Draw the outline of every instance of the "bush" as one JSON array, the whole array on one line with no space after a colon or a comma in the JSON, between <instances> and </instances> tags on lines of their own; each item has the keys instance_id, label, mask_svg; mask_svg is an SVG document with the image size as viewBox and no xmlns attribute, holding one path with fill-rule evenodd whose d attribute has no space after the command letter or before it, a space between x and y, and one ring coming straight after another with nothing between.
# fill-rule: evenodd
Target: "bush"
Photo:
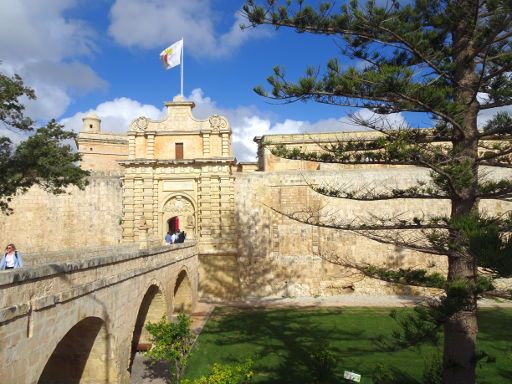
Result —
<instances>
[{"instance_id":1,"label":"bush","mask_svg":"<svg viewBox=\"0 0 512 384\"><path fill-rule=\"evenodd\" d=\"M193 380L183 380L181 384L251 384L254 373L252 369L253 365L253 361L249 359L243 363L232 365L215 363L211 368L211 372L207 375Z\"/></svg>"},{"instance_id":2,"label":"bush","mask_svg":"<svg viewBox=\"0 0 512 384\"><path fill-rule=\"evenodd\" d=\"M330 379L334 378L334 373L336 366L336 358L334 353L329 349L329 345L327 341L321 341L314 345L313 345L310 353L311 365L312 374L317 381L322 383Z\"/></svg>"},{"instance_id":3,"label":"bush","mask_svg":"<svg viewBox=\"0 0 512 384\"><path fill-rule=\"evenodd\" d=\"M153 362L164 361L168 362L171 373L173 375L172 382L179 383L186 367L191 349L195 338L190 329L191 320L186 314L180 313L176 323L170 322L163 318L157 323L153 323L149 322L145 327L151 335L153 346L145 355L149 357Z\"/></svg>"}]
</instances>

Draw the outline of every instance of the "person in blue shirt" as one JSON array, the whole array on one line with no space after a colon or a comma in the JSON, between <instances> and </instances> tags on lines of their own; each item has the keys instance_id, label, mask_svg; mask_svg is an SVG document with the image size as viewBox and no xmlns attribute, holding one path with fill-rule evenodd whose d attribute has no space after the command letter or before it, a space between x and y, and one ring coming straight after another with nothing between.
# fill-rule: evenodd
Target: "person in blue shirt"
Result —
<instances>
[{"instance_id":1,"label":"person in blue shirt","mask_svg":"<svg viewBox=\"0 0 512 384\"><path fill-rule=\"evenodd\" d=\"M22 268L23 265L21 255L16 249L15 245L11 243L7 245L6 249L4 254L0 260L0 270L5 270L18 268Z\"/></svg>"},{"instance_id":2,"label":"person in blue shirt","mask_svg":"<svg viewBox=\"0 0 512 384\"><path fill-rule=\"evenodd\" d=\"M167 232L166 236L165 237L165 242L168 246L169 245L172 243L172 237L170 233L171 232Z\"/></svg>"}]
</instances>

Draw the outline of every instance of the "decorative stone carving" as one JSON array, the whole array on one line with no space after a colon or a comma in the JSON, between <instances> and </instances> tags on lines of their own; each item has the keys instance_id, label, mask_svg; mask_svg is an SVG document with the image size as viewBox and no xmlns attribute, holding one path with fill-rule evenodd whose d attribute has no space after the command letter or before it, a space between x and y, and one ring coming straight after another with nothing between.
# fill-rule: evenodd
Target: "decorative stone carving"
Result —
<instances>
[{"instance_id":1,"label":"decorative stone carving","mask_svg":"<svg viewBox=\"0 0 512 384\"><path fill-rule=\"evenodd\" d=\"M146 218L143 216L141 216L139 220L138 227L140 230L144 230L149 228L147 224Z\"/></svg>"},{"instance_id":2,"label":"decorative stone carving","mask_svg":"<svg viewBox=\"0 0 512 384\"><path fill-rule=\"evenodd\" d=\"M194 212L193 206L192 206L191 202L181 196L177 196L166 203L164 207L164 211L172 212L177 213L190 212Z\"/></svg>"},{"instance_id":3,"label":"decorative stone carving","mask_svg":"<svg viewBox=\"0 0 512 384\"><path fill-rule=\"evenodd\" d=\"M223 117L218 115L212 115L214 116L210 116L209 121L212 128L212 130L217 131L224 130L227 128L228 124L227 120Z\"/></svg>"},{"instance_id":4,"label":"decorative stone carving","mask_svg":"<svg viewBox=\"0 0 512 384\"><path fill-rule=\"evenodd\" d=\"M145 117L139 117L131 124L130 129L132 131L140 132L144 132L147 128L148 124L148 119Z\"/></svg>"}]
</instances>

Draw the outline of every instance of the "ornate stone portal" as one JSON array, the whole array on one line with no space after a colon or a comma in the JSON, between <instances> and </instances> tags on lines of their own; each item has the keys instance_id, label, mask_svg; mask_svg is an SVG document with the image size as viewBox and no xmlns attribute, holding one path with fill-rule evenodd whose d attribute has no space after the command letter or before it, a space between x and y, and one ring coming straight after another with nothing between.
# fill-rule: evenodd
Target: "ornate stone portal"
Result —
<instances>
[{"instance_id":1,"label":"ornate stone portal","mask_svg":"<svg viewBox=\"0 0 512 384\"><path fill-rule=\"evenodd\" d=\"M128 159L119 162L124 169L123 184L123 238L127 241L138 241L141 229L136 225L142 216L147 220L148 241L164 241L165 234L174 226L186 232L188 238L195 238L199 240L200 251L204 254L234 252L235 248L234 207L234 180L232 169L235 163L231 147L231 129L228 122L224 117L215 115L205 120L198 120L193 117L192 108L196 105L177 96L172 102L167 103L167 117L161 121L155 121L141 116L133 121L128 132Z\"/></svg>"},{"instance_id":2,"label":"ornate stone portal","mask_svg":"<svg viewBox=\"0 0 512 384\"><path fill-rule=\"evenodd\" d=\"M162 215L162 222L167 223L174 218L179 218L180 230L185 231L187 238L192 239L196 237L195 218L195 214L196 214L194 206L192 202L189 198L182 195L178 195L169 199L164 205Z\"/></svg>"}]
</instances>

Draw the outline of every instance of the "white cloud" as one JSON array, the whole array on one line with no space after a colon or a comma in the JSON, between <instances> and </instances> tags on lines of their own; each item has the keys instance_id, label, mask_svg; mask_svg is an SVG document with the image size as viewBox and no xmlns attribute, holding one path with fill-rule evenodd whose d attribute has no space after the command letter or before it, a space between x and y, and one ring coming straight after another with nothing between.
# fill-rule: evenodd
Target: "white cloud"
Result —
<instances>
[{"instance_id":1,"label":"white cloud","mask_svg":"<svg viewBox=\"0 0 512 384\"><path fill-rule=\"evenodd\" d=\"M83 22L79 20L66 19L62 13L78 4L78 0L47 0L43 1L23 0L0 0L0 46L4 57L7 53L10 61L20 61L25 62L45 60L56 60L77 55L90 54L94 47L92 30Z\"/></svg>"},{"instance_id":2,"label":"white cloud","mask_svg":"<svg viewBox=\"0 0 512 384\"><path fill-rule=\"evenodd\" d=\"M226 55L250 38L266 35L268 31L264 28L241 30L238 25L243 22L242 15L234 14L233 22L228 30L222 34L218 32L218 25L221 20L219 15L212 9L211 0L153 0L142 2L138 0L116 0L110 11L111 21L109 33L119 44L129 47L156 48L163 49L172 42L184 36L186 52L198 57L218 57Z\"/></svg>"},{"instance_id":3,"label":"white cloud","mask_svg":"<svg viewBox=\"0 0 512 384\"><path fill-rule=\"evenodd\" d=\"M65 125L66 128L77 132L81 130L83 124L82 119L87 113L94 113L100 117L101 121L101 128L103 132L126 133L131 122L137 117L144 116L156 120L162 119L164 115L164 111L148 104L142 104L137 101L123 97L99 104L95 109L77 113L71 117L61 120L61 124Z\"/></svg>"},{"instance_id":4,"label":"white cloud","mask_svg":"<svg viewBox=\"0 0 512 384\"><path fill-rule=\"evenodd\" d=\"M38 99L28 104L27 111L30 116L37 120L60 116L69 105L75 92L84 92L105 87L105 82L89 67L76 61L76 57L92 55L95 49L93 30L81 20L65 18L64 13L79 4L79 0L47 0L43 1L21 0L0 0L0 48L2 64L0 70L8 74L19 73L23 78L26 85L35 89Z\"/></svg>"}]
</instances>

